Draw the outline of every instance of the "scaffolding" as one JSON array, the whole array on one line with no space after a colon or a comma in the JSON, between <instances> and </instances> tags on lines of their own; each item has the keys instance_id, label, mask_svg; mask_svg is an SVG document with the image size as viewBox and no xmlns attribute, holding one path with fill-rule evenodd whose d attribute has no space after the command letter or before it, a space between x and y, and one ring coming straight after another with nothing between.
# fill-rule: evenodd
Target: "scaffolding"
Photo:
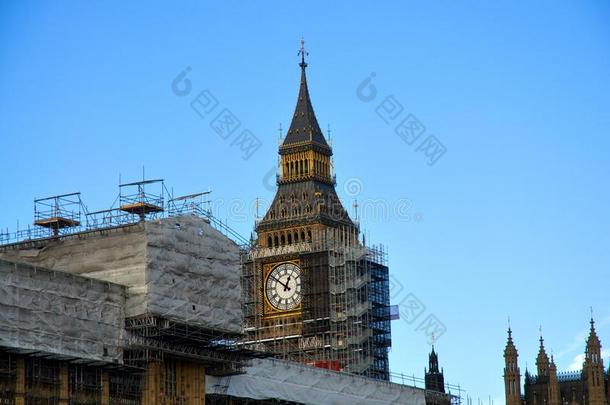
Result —
<instances>
[{"instance_id":1,"label":"scaffolding","mask_svg":"<svg viewBox=\"0 0 610 405\"><path fill-rule=\"evenodd\" d=\"M69 397L71 404L84 405L110 404L133 405L146 403L154 396L175 403L187 404L205 395L204 383L205 375L228 376L243 372L242 368L250 359L268 355L254 352L237 344L241 337L239 319L234 322L233 329L214 329L214 325L203 327L190 320L177 318L171 314L160 316L149 313L142 316L126 318L124 325L124 335L121 341L121 360L108 359L94 361L72 356L50 356L45 347L35 346L27 350L0 348L0 403L14 404L18 397L26 395L26 404L53 405ZM113 235L125 227L139 227L139 222L164 218L177 218L168 222L179 229L194 221L179 218L191 215L202 219L238 244L243 245L249 243L226 224L214 217L206 206L210 191L174 197L166 188L163 181L159 179L120 184L118 196L110 209L89 212L82 202L80 193L65 194L36 200L34 210L34 226L12 233L0 232L0 248L3 252L52 245L56 239L67 240L79 240L98 235ZM150 388L150 379L158 379L162 387L159 391ZM161 220L140 228L161 226ZM97 343L104 356L108 355L108 349ZM217 312L209 318L217 323ZM227 246L235 251L234 245L227 241ZM19 373L19 361L22 365Z\"/></svg>"},{"instance_id":2,"label":"scaffolding","mask_svg":"<svg viewBox=\"0 0 610 405\"><path fill-rule=\"evenodd\" d=\"M28 225L25 229L18 229L12 232L7 229L0 229L0 246L10 245L26 241L34 241L76 234L84 232L109 229L137 223L142 221L187 215L192 215L203 218L217 229L240 245L246 247L250 242L229 226L214 216L209 208L210 200L204 199L210 196L211 190L203 192L174 197L167 188L163 179L144 179L140 181L119 184L119 194L110 208L96 211L89 211L82 201L80 192L58 195L34 200L34 219L33 226Z\"/></svg>"},{"instance_id":3,"label":"scaffolding","mask_svg":"<svg viewBox=\"0 0 610 405\"><path fill-rule=\"evenodd\" d=\"M204 204L209 204L212 200L204 200L205 197L209 195L212 191L207 191L173 198L168 201L168 215L171 216L192 215L201 216L206 216L210 213L209 209L204 209Z\"/></svg>"},{"instance_id":4,"label":"scaffolding","mask_svg":"<svg viewBox=\"0 0 610 405\"><path fill-rule=\"evenodd\" d=\"M147 364L152 361L163 361L166 356L184 358L196 360L206 365L208 374L221 376L238 374L242 372L242 368L249 358L268 356L264 353L257 353L238 346L237 342L242 334L221 332L174 321L163 317L147 315L139 317L127 318L126 323L128 348L124 358L125 364L134 368L145 369Z\"/></svg>"},{"instance_id":5,"label":"scaffolding","mask_svg":"<svg viewBox=\"0 0 610 405\"><path fill-rule=\"evenodd\" d=\"M389 380L388 350L391 344L390 331L389 276L384 246L366 246L358 241L358 229L353 227L323 229L313 234L312 239L272 248L254 247L242 253L242 283L245 329L247 336L244 344L255 349L269 352L280 358L293 360L319 367L367 376L376 379ZM303 295L300 312L293 315L274 317L265 316L263 290L264 267L273 263L298 259L303 277Z\"/></svg>"},{"instance_id":6,"label":"scaffolding","mask_svg":"<svg viewBox=\"0 0 610 405\"><path fill-rule=\"evenodd\" d=\"M122 184L119 185L119 198L120 202L119 209L129 214L137 215L143 222L149 214L153 216L164 211L164 195L166 191L163 178L162 179L146 180ZM160 193L147 192L146 188L154 184L160 186Z\"/></svg>"},{"instance_id":7,"label":"scaffolding","mask_svg":"<svg viewBox=\"0 0 610 405\"><path fill-rule=\"evenodd\" d=\"M58 236L64 229L78 228L81 223L81 214L84 208L83 204L80 197L80 192L53 196L34 200L34 225L50 230L54 236Z\"/></svg>"}]
</instances>

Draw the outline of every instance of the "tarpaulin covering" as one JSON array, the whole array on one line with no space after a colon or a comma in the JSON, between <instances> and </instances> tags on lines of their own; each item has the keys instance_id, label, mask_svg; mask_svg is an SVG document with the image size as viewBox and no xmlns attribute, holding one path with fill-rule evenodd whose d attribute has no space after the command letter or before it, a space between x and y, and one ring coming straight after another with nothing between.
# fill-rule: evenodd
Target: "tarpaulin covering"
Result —
<instances>
[{"instance_id":1,"label":"tarpaulin covering","mask_svg":"<svg viewBox=\"0 0 610 405\"><path fill-rule=\"evenodd\" d=\"M122 286L72 274L56 271L0 260L0 346L20 350L33 351L60 356L108 362L122 362L124 325L125 319L124 312L125 290Z\"/></svg>"},{"instance_id":2,"label":"tarpaulin covering","mask_svg":"<svg viewBox=\"0 0 610 405\"><path fill-rule=\"evenodd\" d=\"M28 263L38 266L60 270L125 285L127 289L125 313L128 318L146 315L157 315L182 323L229 333L240 333L242 329L241 291L239 247L202 218L189 215L148 221L112 229L98 230L22 245L15 245L0 252L0 258Z\"/></svg>"},{"instance_id":3,"label":"tarpaulin covering","mask_svg":"<svg viewBox=\"0 0 610 405\"><path fill-rule=\"evenodd\" d=\"M273 359L253 359L251 365L245 367L245 374L228 377L207 376L206 390L207 394L221 394L237 397L261 400L268 399L276 399L307 404L352 405L366 404L371 405L394 404L425 405L425 394L423 389L342 373L317 368L297 363Z\"/></svg>"}]
</instances>

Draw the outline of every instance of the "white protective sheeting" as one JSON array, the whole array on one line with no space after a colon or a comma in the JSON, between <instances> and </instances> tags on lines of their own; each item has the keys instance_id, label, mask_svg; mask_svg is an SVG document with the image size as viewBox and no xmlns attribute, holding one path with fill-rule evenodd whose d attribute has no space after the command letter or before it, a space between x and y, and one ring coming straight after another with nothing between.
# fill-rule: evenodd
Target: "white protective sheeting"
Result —
<instances>
[{"instance_id":1,"label":"white protective sheeting","mask_svg":"<svg viewBox=\"0 0 610 405\"><path fill-rule=\"evenodd\" d=\"M253 359L251 365L245 368L245 374L228 377L206 376L206 394L221 394L244 398L250 398L259 400L268 399L277 399L307 404L334 405L371 405L394 404L425 405L425 394L423 389L392 383L374 380L368 378L340 373L291 362L272 359Z\"/></svg>"},{"instance_id":2,"label":"white protective sheeting","mask_svg":"<svg viewBox=\"0 0 610 405\"><path fill-rule=\"evenodd\" d=\"M235 333L242 333L242 315L239 247L204 220L194 216L182 216L146 223L147 249L146 283L147 287L147 312L192 325Z\"/></svg>"},{"instance_id":3,"label":"white protective sheeting","mask_svg":"<svg viewBox=\"0 0 610 405\"><path fill-rule=\"evenodd\" d=\"M123 286L58 271L43 269L21 264L0 260L0 346L16 349L36 351L54 355L108 362L122 362L124 325L125 319L124 313L125 291Z\"/></svg>"},{"instance_id":4,"label":"white protective sheeting","mask_svg":"<svg viewBox=\"0 0 610 405\"><path fill-rule=\"evenodd\" d=\"M121 284L127 286L126 316L157 315L179 322L216 330L220 332L242 333L242 319L239 247L202 218L189 215L149 221L113 229L101 230L66 236L58 239L15 245L0 252L0 258L33 264Z\"/></svg>"}]
</instances>

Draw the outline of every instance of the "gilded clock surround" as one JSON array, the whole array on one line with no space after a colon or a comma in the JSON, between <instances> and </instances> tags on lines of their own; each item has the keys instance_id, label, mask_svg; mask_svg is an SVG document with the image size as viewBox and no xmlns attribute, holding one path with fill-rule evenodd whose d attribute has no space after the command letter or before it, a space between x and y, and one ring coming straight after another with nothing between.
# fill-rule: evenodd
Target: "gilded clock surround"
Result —
<instances>
[{"instance_id":1,"label":"gilded clock surround","mask_svg":"<svg viewBox=\"0 0 610 405\"><path fill-rule=\"evenodd\" d=\"M263 293L264 303L263 314L265 318L271 318L295 316L300 315L302 307L302 301L295 308L288 310L283 310L275 308L268 300L267 287L267 281L269 276L274 269L279 266L286 263L290 263L295 265L301 269L299 260L288 260L284 261L263 264Z\"/></svg>"}]
</instances>

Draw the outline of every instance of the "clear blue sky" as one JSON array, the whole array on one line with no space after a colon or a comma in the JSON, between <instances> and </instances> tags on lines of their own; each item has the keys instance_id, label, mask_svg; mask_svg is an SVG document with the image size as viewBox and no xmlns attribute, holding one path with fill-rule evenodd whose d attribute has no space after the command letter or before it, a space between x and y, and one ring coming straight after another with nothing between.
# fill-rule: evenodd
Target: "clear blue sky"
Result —
<instances>
[{"instance_id":1,"label":"clear blue sky","mask_svg":"<svg viewBox=\"0 0 610 405\"><path fill-rule=\"evenodd\" d=\"M297 52L302 34L309 51L309 85L320 126L332 125L338 190L350 210L355 191L344 187L351 180L360 202L381 201L395 213L385 216L362 212L362 224L370 240L387 245L392 273L404 288L395 302L411 291L448 329L436 343L447 380L461 383L473 396L503 398L502 353L506 338L507 318L510 314L523 368L534 363L540 323L561 370L567 368L584 349L582 334L588 327L589 305L594 307L602 340L610 348L608 295L610 258L610 157L610 4L605 1L559 2L343 2L255 2L181 3L141 2L0 2L0 180L0 227L13 229L32 221L33 198L79 190L90 210L107 208L116 197L119 172L124 179L139 179L143 164L149 177L163 177L178 194L212 188L216 213L245 235L252 229L252 200L271 200L274 190L264 185L264 176L275 165L279 122L287 128L296 100L299 75ZM236 146L218 136L189 106L190 98L172 94L171 81L188 65L194 94L206 88L262 141L262 147L246 161ZM375 112L377 103L391 94L413 115L448 148L436 165L428 166L424 155L402 141ZM423 375L429 349L426 336L402 320L393 322L392 370ZM378 98L366 104L356 96L356 87L373 71Z\"/></svg>"}]
</instances>

